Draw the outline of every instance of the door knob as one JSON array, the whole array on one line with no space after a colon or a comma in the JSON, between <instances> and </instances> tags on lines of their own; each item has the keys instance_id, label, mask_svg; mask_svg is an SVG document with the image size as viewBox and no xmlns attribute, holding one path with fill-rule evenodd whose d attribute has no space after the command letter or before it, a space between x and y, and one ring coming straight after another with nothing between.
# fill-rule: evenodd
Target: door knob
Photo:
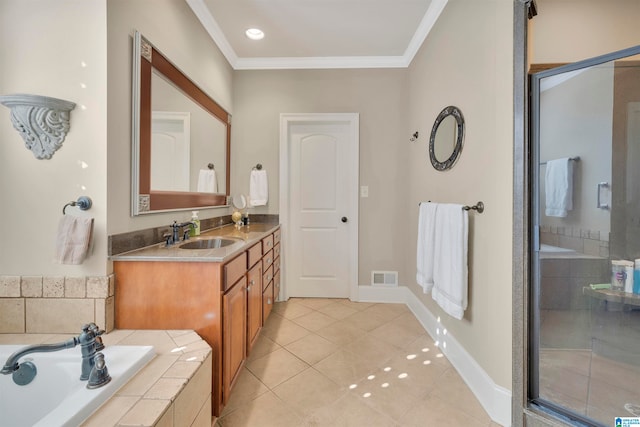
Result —
<instances>
[{"instance_id":1,"label":"door knob","mask_svg":"<svg viewBox=\"0 0 640 427\"><path fill-rule=\"evenodd\" d=\"M342 217L341 220L343 223L347 223L348 222L348 218L346 217Z\"/></svg>"}]
</instances>

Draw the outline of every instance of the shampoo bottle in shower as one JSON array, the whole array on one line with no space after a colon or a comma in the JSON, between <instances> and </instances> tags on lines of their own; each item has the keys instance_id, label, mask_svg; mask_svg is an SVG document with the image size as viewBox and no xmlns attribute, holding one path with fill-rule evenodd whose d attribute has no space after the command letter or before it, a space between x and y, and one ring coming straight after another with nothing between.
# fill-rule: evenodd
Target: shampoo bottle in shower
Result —
<instances>
[{"instance_id":1,"label":"shampoo bottle in shower","mask_svg":"<svg viewBox=\"0 0 640 427\"><path fill-rule=\"evenodd\" d=\"M200 221L198 217L198 211L192 211L192 215L191 220L193 223L190 233L191 236L196 236L200 235Z\"/></svg>"}]
</instances>

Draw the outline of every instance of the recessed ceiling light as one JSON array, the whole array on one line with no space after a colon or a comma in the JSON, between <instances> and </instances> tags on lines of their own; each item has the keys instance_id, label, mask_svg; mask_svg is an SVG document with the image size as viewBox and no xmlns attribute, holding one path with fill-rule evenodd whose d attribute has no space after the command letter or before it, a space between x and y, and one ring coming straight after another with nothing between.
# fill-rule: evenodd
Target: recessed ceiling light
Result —
<instances>
[{"instance_id":1,"label":"recessed ceiling light","mask_svg":"<svg viewBox=\"0 0 640 427\"><path fill-rule=\"evenodd\" d=\"M259 29L255 28L251 28L245 31L245 33L247 37L253 40L260 40L265 37L264 36L264 32Z\"/></svg>"}]
</instances>

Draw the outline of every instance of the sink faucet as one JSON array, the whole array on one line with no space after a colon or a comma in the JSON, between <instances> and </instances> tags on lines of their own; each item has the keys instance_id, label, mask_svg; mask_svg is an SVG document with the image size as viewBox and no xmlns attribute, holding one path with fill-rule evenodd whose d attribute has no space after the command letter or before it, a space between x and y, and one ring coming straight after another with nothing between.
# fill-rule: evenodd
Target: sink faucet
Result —
<instances>
[{"instance_id":1,"label":"sink faucet","mask_svg":"<svg viewBox=\"0 0 640 427\"><path fill-rule=\"evenodd\" d=\"M15 383L21 385L29 384L34 378L37 372L35 365L30 361L19 363L19 359L31 353L50 352L59 351L64 349L73 348L79 344L81 348L82 359L80 380L85 380L89 379L91 372L94 368L97 355L103 358L102 353L98 353L96 347L98 343L104 348L100 337L105 331L99 329L95 323L83 325L81 334L66 341L54 344L39 344L27 346L15 352L9 357L0 371L0 373L5 375L12 374ZM102 369L105 373L107 369Z\"/></svg>"},{"instance_id":2,"label":"sink faucet","mask_svg":"<svg viewBox=\"0 0 640 427\"><path fill-rule=\"evenodd\" d=\"M170 225L172 231L163 235L166 242L166 246L170 246L180 241L180 234L183 228L187 226L195 228L195 222L189 221L182 223L178 223L175 220L174 223ZM189 227L183 233L182 239L187 240L189 236Z\"/></svg>"}]
</instances>

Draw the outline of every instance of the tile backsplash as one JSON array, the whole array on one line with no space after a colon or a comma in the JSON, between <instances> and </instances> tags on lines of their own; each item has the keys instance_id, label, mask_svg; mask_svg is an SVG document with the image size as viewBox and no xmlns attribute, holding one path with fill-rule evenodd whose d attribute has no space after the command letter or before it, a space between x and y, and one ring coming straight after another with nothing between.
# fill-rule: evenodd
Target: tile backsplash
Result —
<instances>
[{"instance_id":1,"label":"tile backsplash","mask_svg":"<svg viewBox=\"0 0 640 427\"><path fill-rule=\"evenodd\" d=\"M94 322L101 328L109 332L115 328L115 312L114 301L115 283L114 276L96 277L4 276L0 276L0 333L79 333L83 324Z\"/></svg>"}]
</instances>

